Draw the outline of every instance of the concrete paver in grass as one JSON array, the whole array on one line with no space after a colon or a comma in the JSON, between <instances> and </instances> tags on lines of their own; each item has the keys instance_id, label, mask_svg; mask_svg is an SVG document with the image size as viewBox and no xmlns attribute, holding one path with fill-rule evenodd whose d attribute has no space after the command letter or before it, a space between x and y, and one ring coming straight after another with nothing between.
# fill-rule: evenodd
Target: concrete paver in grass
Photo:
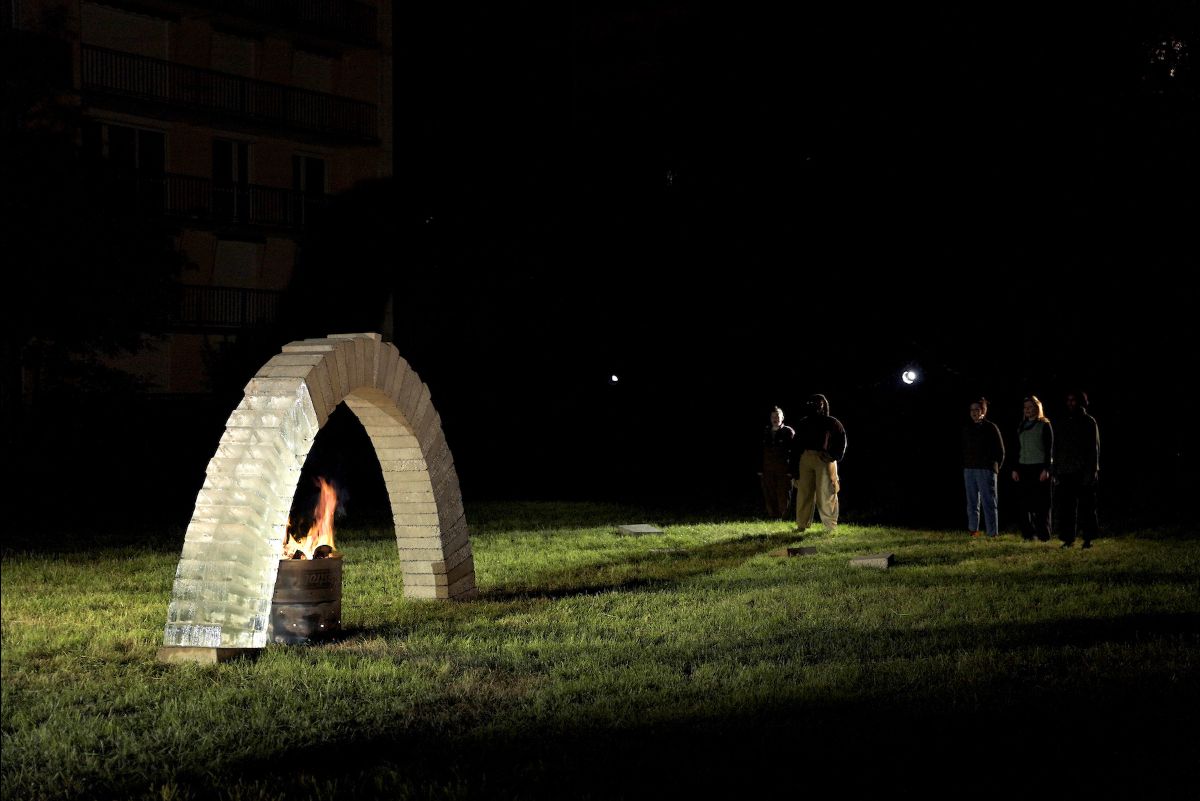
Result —
<instances>
[{"instance_id":1,"label":"concrete paver in grass","mask_svg":"<svg viewBox=\"0 0 1200 801\"><path fill-rule=\"evenodd\" d=\"M641 536L651 534L661 534L665 532L661 529L651 524L631 524L618 526L618 533L633 536Z\"/></svg>"},{"instance_id":2,"label":"concrete paver in grass","mask_svg":"<svg viewBox=\"0 0 1200 801\"><path fill-rule=\"evenodd\" d=\"M815 555L817 552L817 548L813 546L804 546L800 547L788 547L779 549L772 551L770 555L774 557L794 557L810 555Z\"/></svg>"},{"instance_id":3,"label":"concrete paver in grass","mask_svg":"<svg viewBox=\"0 0 1200 801\"><path fill-rule=\"evenodd\" d=\"M850 559L849 564L856 567L871 567L883 569L887 569L894 564L894 554L890 552L876 554L864 555Z\"/></svg>"}]
</instances>

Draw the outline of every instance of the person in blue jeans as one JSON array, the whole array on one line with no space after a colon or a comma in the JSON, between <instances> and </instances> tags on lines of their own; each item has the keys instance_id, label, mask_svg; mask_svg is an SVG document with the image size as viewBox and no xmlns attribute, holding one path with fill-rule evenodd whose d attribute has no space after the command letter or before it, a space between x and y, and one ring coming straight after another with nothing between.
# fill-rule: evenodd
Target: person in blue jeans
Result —
<instances>
[{"instance_id":1,"label":"person in blue jeans","mask_svg":"<svg viewBox=\"0 0 1200 801\"><path fill-rule=\"evenodd\" d=\"M1003 438L998 427L986 418L988 403L987 398L981 397L969 403L970 422L965 425L962 431L962 457L967 506L968 528L972 537L979 537L981 533L980 518L981 510L987 536L994 537L998 535L998 512L997 477L1005 456Z\"/></svg>"}]
</instances>

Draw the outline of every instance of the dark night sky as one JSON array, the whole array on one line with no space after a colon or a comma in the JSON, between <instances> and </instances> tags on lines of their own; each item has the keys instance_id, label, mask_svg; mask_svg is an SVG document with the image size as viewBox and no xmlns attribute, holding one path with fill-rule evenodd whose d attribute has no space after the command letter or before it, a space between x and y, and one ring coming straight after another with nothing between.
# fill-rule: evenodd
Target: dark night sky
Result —
<instances>
[{"instance_id":1,"label":"dark night sky","mask_svg":"<svg viewBox=\"0 0 1200 801\"><path fill-rule=\"evenodd\" d=\"M851 433L845 472L876 488L898 476L956 469L953 435L968 397L984 392L997 404L991 417L1006 431L1016 423L1023 394L1042 393L1053 418L1062 393L1077 382L1089 390L1114 460L1146 454L1172 476L1196 441L1194 425L1145 438L1144 419L1172 407L1193 366L1198 107L1196 3L1128 4L1048 10L1041 4L972 7L784 9L776 5L576 2L426 9L397 19L398 181L408 240L400 282L396 344L431 385L468 494L738 498L753 496L746 473L760 425L771 402L797 410L807 392L824 391ZM1174 37L1191 49L1172 79L1150 55L1153 44ZM929 376L923 385L901 393L895 375L912 360Z\"/></svg>"},{"instance_id":2,"label":"dark night sky","mask_svg":"<svg viewBox=\"0 0 1200 801\"><path fill-rule=\"evenodd\" d=\"M1076 12L1015 5L1000 12L962 9L790 11L653 3L546 9L537 4L428 18L410 77L421 127L411 133L424 157L397 170L409 182L425 261L437 268L397 322L397 341L436 389L468 488L513 490L512 474L531 475L551 493L574 487L658 491L686 484L709 496L744 484L734 464L770 402L796 408L806 392L825 391L852 431L847 469L893 475L919 429L956 424L965 399L982 391L998 403L992 417L1007 429L1028 391L1046 395L1052 414L1065 387L1082 382L1093 394L1096 414L1125 429L1184 384L1191 366L1195 202L1197 86L1187 64L1172 84L1148 55L1153 43L1171 36L1196 42L1194 4L1120 6ZM1144 446L1166 462L1195 440L1190 429ZM928 383L901 395L894 374L911 359L925 367ZM1112 429L1114 449L1137 437ZM610 370L624 377L618 388L604 384ZM925 447L918 471L940 454Z\"/></svg>"}]
</instances>

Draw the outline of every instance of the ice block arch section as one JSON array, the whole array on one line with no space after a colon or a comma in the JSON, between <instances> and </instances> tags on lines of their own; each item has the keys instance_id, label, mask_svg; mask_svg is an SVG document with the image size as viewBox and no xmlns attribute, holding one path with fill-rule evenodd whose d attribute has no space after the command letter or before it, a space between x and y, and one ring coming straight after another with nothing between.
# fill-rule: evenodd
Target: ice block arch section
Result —
<instances>
[{"instance_id":1,"label":"ice block arch section","mask_svg":"<svg viewBox=\"0 0 1200 801\"><path fill-rule=\"evenodd\" d=\"M289 343L257 372L232 415L208 468L186 536L173 588L160 658L166 661L218 661L224 656L266 645L271 604L288 515L301 470L315 437L337 404L345 402L363 425L378 457L391 505L406 598L466 599L476 594L473 560L456 471L427 387L390 343L382 342L379 334L337 334Z\"/></svg>"}]
</instances>

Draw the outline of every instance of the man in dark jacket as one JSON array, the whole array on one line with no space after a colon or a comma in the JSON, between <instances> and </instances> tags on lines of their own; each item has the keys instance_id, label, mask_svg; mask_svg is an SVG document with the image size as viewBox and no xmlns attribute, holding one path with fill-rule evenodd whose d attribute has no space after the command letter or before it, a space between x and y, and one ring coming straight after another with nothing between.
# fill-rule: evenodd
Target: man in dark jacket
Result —
<instances>
[{"instance_id":1,"label":"man in dark jacket","mask_svg":"<svg viewBox=\"0 0 1200 801\"><path fill-rule=\"evenodd\" d=\"M1099 531L1096 507L1099 466L1099 438L1097 422L1087 413L1088 399L1084 391L1072 391L1065 396L1067 414L1056 430L1055 453L1054 457L1055 505L1058 515L1056 527L1064 549L1072 546L1077 534L1083 539L1082 548L1090 548Z\"/></svg>"},{"instance_id":2,"label":"man in dark jacket","mask_svg":"<svg viewBox=\"0 0 1200 801\"><path fill-rule=\"evenodd\" d=\"M778 407L774 407L770 416L770 422L764 431L762 443L762 460L759 474L762 486L767 518L774 520L783 519L788 510L791 487L790 461L795 431L790 426L784 425L784 412Z\"/></svg>"},{"instance_id":3,"label":"man in dark jacket","mask_svg":"<svg viewBox=\"0 0 1200 801\"><path fill-rule=\"evenodd\" d=\"M806 416L797 423L793 457L796 492L797 525L799 532L807 529L813 520L814 506L828 532L836 531L839 514L838 494L840 487L837 464L845 455L847 444L846 432L841 422L829 415L829 404L824 395L813 394L806 403Z\"/></svg>"},{"instance_id":4,"label":"man in dark jacket","mask_svg":"<svg viewBox=\"0 0 1200 801\"><path fill-rule=\"evenodd\" d=\"M981 505L988 538L998 536L998 516L997 475L1005 457L1003 438L998 427L986 418L988 403L986 398L980 397L969 404L970 421L964 427L962 433L962 458L967 507L968 529L973 537L980 536L980 509Z\"/></svg>"}]
</instances>

